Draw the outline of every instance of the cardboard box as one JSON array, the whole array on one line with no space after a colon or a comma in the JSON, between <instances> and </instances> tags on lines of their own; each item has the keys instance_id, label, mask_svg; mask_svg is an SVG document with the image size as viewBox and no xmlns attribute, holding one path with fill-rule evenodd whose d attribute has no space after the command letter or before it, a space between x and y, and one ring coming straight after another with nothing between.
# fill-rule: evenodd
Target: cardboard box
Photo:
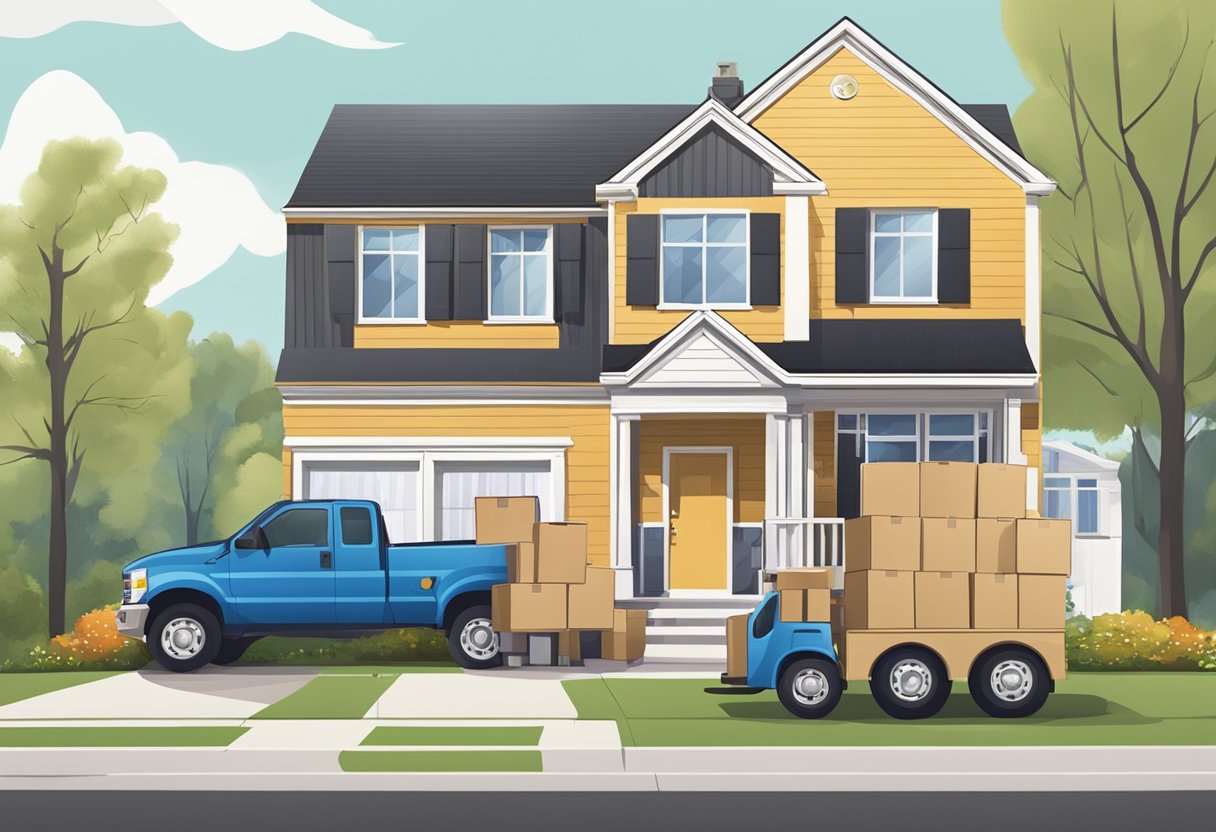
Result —
<instances>
[{"instance_id":1,"label":"cardboard box","mask_svg":"<svg viewBox=\"0 0 1216 832\"><path fill-rule=\"evenodd\" d=\"M535 549L536 567L536 583L548 583L582 584L586 579L587 557L587 525L583 523L555 522L539 522L532 525L531 540Z\"/></svg>"},{"instance_id":2,"label":"cardboard box","mask_svg":"<svg viewBox=\"0 0 1216 832\"><path fill-rule=\"evenodd\" d=\"M530 540L508 545L507 555L508 583L536 583L536 566L535 547Z\"/></svg>"},{"instance_id":3,"label":"cardboard box","mask_svg":"<svg viewBox=\"0 0 1216 832\"><path fill-rule=\"evenodd\" d=\"M971 576L971 627L977 629L992 629L1009 630L1018 628L1018 577L1012 574L976 573Z\"/></svg>"},{"instance_id":4,"label":"cardboard box","mask_svg":"<svg viewBox=\"0 0 1216 832\"><path fill-rule=\"evenodd\" d=\"M566 587L561 585L530 583L526 584L500 584L492 587L492 626L499 632L556 632L567 628Z\"/></svg>"},{"instance_id":5,"label":"cardboard box","mask_svg":"<svg viewBox=\"0 0 1216 832\"><path fill-rule=\"evenodd\" d=\"M924 571L915 573L915 628L920 629L966 629L970 627L971 616L970 573L959 571Z\"/></svg>"},{"instance_id":6,"label":"cardboard box","mask_svg":"<svg viewBox=\"0 0 1216 832\"><path fill-rule=\"evenodd\" d=\"M914 597L914 572L890 570L865 570L867 571L846 573L844 580L845 610L845 627L850 630L881 629L912 629L915 622Z\"/></svg>"},{"instance_id":7,"label":"cardboard box","mask_svg":"<svg viewBox=\"0 0 1216 832\"><path fill-rule=\"evenodd\" d=\"M602 658L611 660L634 661L643 658L645 650L645 634L647 611L640 609L615 609L613 629L602 631Z\"/></svg>"},{"instance_id":8,"label":"cardboard box","mask_svg":"<svg viewBox=\"0 0 1216 832\"><path fill-rule=\"evenodd\" d=\"M581 663L583 659L581 649L581 640L579 631L575 630L565 630L558 633L558 637L557 656L569 659L571 663Z\"/></svg>"},{"instance_id":9,"label":"cardboard box","mask_svg":"<svg viewBox=\"0 0 1216 832\"><path fill-rule=\"evenodd\" d=\"M532 526L539 518L539 498L530 497L475 497L475 510L476 544L488 544L515 543L532 539Z\"/></svg>"},{"instance_id":10,"label":"cardboard box","mask_svg":"<svg viewBox=\"0 0 1216 832\"><path fill-rule=\"evenodd\" d=\"M903 463L864 463L861 467L861 490L860 515L895 516L912 517L920 515L920 476L917 462Z\"/></svg>"},{"instance_id":11,"label":"cardboard box","mask_svg":"<svg viewBox=\"0 0 1216 832\"><path fill-rule=\"evenodd\" d=\"M999 463L983 463L978 466L977 483L977 518L1022 518L1026 516L1027 490L1027 470L1025 466Z\"/></svg>"},{"instance_id":12,"label":"cardboard box","mask_svg":"<svg viewBox=\"0 0 1216 832\"><path fill-rule=\"evenodd\" d=\"M1018 628L1024 629L1063 630L1066 614L1066 577L1061 575L1044 575L1022 574L1017 576L1018 588Z\"/></svg>"},{"instance_id":13,"label":"cardboard box","mask_svg":"<svg viewBox=\"0 0 1216 832\"><path fill-rule=\"evenodd\" d=\"M1013 573L1017 571L1017 519L1005 519L981 518L976 520L976 572L985 573Z\"/></svg>"},{"instance_id":14,"label":"cardboard box","mask_svg":"<svg viewBox=\"0 0 1216 832\"><path fill-rule=\"evenodd\" d=\"M780 621L793 623L808 622L829 622L831 593L829 589L794 589L780 591Z\"/></svg>"},{"instance_id":15,"label":"cardboard box","mask_svg":"<svg viewBox=\"0 0 1216 832\"><path fill-rule=\"evenodd\" d=\"M747 678L747 630L749 614L742 614L729 617L727 621L727 676L738 679Z\"/></svg>"},{"instance_id":16,"label":"cardboard box","mask_svg":"<svg viewBox=\"0 0 1216 832\"><path fill-rule=\"evenodd\" d=\"M611 630L614 624L613 607L615 599L615 580L613 570L605 568L586 568L586 582L579 584L569 584L567 592L568 627L573 630Z\"/></svg>"},{"instance_id":17,"label":"cardboard box","mask_svg":"<svg viewBox=\"0 0 1216 832\"><path fill-rule=\"evenodd\" d=\"M833 570L829 567L821 568L800 568L784 569L776 573L775 580L775 589L780 590L807 589L823 589L830 590L833 582Z\"/></svg>"},{"instance_id":18,"label":"cardboard box","mask_svg":"<svg viewBox=\"0 0 1216 832\"><path fill-rule=\"evenodd\" d=\"M928 571L971 572L976 569L976 520L952 517L948 518L922 518L922 524L921 568Z\"/></svg>"},{"instance_id":19,"label":"cardboard box","mask_svg":"<svg viewBox=\"0 0 1216 832\"><path fill-rule=\"evenodd\" d=\"M1071 570L1071 520L1062 519L1029 518L1016 520L1016 568L1019 573L1047 575L1069 575Z\"/></svg>"},{"instance_id":20,"label":"cardboard box","mask_svg":"<svg viewBox=\"0 0 1216 832\"><path fill-rule=\"evenodd\" d=\"M957 518L975 518L977 503L977 467L976 463L936 461L920 463L920 504L919 513L920 517Z\"/></svg>"},{"instance_id":21,"label":"cardboard box","mask_svg":"<svg viewBox=\"0 0 1216 832\"><path fill-rule=\"evenodd\" d=\"M864 516L845 520L845 550L847 554L845 566L846 571L883 570L915 570L920 568L921 556L921 533L919 517L881 516Z\"/></svg>"}]
</instances>

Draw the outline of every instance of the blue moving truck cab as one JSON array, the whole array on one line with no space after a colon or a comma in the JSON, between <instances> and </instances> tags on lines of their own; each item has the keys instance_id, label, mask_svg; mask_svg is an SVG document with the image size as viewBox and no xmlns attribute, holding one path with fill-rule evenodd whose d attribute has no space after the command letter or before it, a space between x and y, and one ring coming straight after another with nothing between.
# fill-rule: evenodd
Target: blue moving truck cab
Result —
<instances>
[{"instance_id":1,"label":"blue moving truck cab","mask_svg":"<svg viewBox=\"0 0 1216 832\"><path fill-rule=\"evenodd\" d=\"M257 638L268 635L337 635L404 627L429 627L445 630L453 658L463 667L484 668L500 664L499 640L490 623L490 588L507 580L507 545L477 545L471 541L389 544L380 506L370 501L324 500L276 502L228 539L148 555L123 567L124 602L118 612L118 630L125 635L146 640L153 658L166 669L186 673L210 663L227 664L236 661Z\"/></svg>"}]
</instances>

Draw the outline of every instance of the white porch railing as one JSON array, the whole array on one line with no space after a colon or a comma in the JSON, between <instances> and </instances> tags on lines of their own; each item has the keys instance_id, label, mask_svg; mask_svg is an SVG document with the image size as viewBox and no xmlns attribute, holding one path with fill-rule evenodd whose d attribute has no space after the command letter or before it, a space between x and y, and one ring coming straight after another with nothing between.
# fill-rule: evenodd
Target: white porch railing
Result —
<instances>
[{"instance_id":1,"label":"white porch railing","mask_svg":"<svg viewBox=\"0 0 1216 832\"><path fill-rule=\"evenodd\" d=\"M764 525L764 572L770 572L788 568L813 567L832 567L834 571L834 588L842 588L845 559L844 518L825 517L821 518L766 518Z\"/></svg>"}]
</instances>

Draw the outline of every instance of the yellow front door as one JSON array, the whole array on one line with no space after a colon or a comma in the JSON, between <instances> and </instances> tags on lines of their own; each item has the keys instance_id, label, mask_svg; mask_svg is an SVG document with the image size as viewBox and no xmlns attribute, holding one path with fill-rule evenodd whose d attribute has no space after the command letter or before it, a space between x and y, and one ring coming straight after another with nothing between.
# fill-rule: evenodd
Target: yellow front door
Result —
<instances>
[{"instance_id":1,"label":"yellow front door","mask_svg":"<svg viewBox=\"0 0 1216 832\"><path fill-rule=\"evenodd\" d=\"M725 453L671 453L669 467L669 588L673 590L725 590L727 586L727 543L729 507L727 489L728 461Z\"/></svg>"}]
</instances>

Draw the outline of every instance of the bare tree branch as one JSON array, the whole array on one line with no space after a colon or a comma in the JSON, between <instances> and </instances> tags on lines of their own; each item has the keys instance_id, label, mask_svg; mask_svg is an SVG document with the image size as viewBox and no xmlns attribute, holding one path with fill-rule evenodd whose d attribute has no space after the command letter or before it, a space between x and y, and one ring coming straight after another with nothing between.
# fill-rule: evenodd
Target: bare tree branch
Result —
<instances>
[{"instance_id":1,"label":"bare tree branch","mask_svg":"<svg viewBox=\"0 0 1216 832\"><path fill-rule=\"evenodd\" d=\"M1189 41L1190 29L1189 19L1187 17L1183 43L1174 61L1169 70L1165 81L1159 91L1142 111L1128 123L1126 129L1129 133L1153 108L1161 99L1170 85L1177 71L1185 53Z\"/></svg>"},{"instance_id":2,"label":"bare tree branch","mask_svg":"<svg viewBox=\"0 0 1216 832\"><path fill-rule=\"evenodd\" d=\"M1136 342L1138 348L1143 352L1147 353L1146 339L1146 325L1147 313L1144 293L1132 239L1130 217L1127 211L1124 190L1121 179L1116 169L1114 176L1116 182L1124 225L1125 236L1129 266L1138 303L1138 318Z\"/></svg>"},{"instance_id":3,"label":"bare tree branch","mask_svg":"<svg viewBox=\"0 0 1216 832\"><path fill-rule=\"evenodd\" d=\"M50 460L50 451L46 448L17 445L0 445L0 450L22 454L22 456L3 464L8 464L25 459L31 459Z\"/></svg>"},{"instance_id":4,"label":"bare tree branch","mask_svg":"<svg viewBox=\"0 0 1216 832\"><path fill-rule=\"evenodd\" d=\"M1216 237L1212 237L1205 245L1197 259L1191 274L1183 285L1182 290L1184 302L1188 299L1201 273L1207 259L1216 248Z\"/></svg>"},{"instance_id":5,"label":"bare tree branch","mask_svg":"<svg viewBox=\"0 0 1216 832\"><path fill-rule=\"evenodd\" d=\"M137 302L137 296L132 296L131 302L126 310L117 318L103 324L93 324L92 321L95 311L90 313L89 318L78 321L75 331L64 343L65 365L70 370L78 355L85 338L92 333L120 325L128 322Z\"/></svg>"},{"instance_id":6,"label":"bare tree branch","mask_svg":"<svg viewBox=\"0 0 1216 832\"><path fill-rule=\"evenodd\" d=\"M1100 378L1098 374L1083 362L1077 361L1075 362L1079 366L1099 384L1108 395L1114 398L1118 398L1116 392Z\"/></svg>"}]
</instances>

